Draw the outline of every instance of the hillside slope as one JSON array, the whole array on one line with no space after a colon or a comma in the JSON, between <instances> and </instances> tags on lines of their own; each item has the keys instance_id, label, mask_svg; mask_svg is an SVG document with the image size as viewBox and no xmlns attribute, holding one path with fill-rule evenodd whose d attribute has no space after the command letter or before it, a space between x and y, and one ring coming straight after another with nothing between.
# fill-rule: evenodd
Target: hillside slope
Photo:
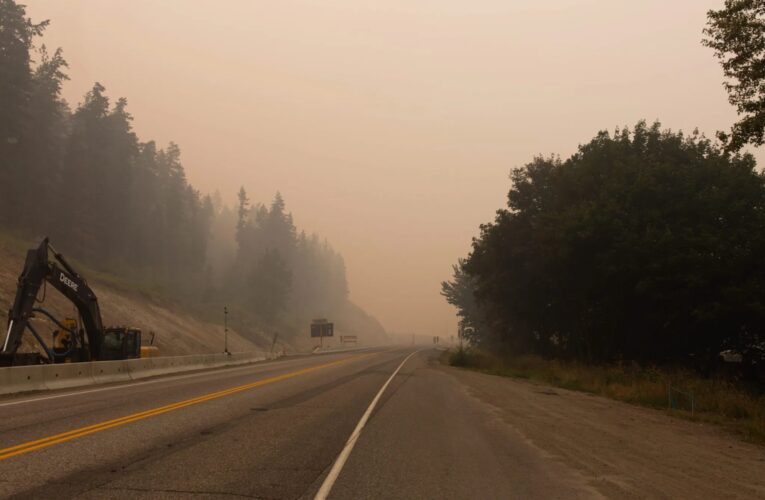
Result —
<instances>
[{"instance_id":1,"label":"hillside slope","mask_svg":"<svg viewBox=\"0 0 765 500\"><path fill-rule=\"evenodd\" d=\"M195 319L171 304L160 304L154 299L138 292L126 291L89 275L83 270L86 278L98 297L105 325L127 325L141 328L144 333L144 343L148 343L150 330L156 333L155 345L159 346L162 355L178 355L222 352L224 347L224 333L222 324L213 324ZM18 276L23 268L26 244L3 236L0 240L0 308L4 335L6 315L15 297ZM49 285L38 297L44 300L43 307L53 313L57 318L76 317L74 306ZM230 328L228 334L228 347L231 352L261 350L270 345L266 340L253 342ZM49 333L52 329L50 323L41 319L34 319L39 325L38 330L47 342ZM28 334L23 349L27 351L39 349L32 336Z\"/></svg>"}]
</instances>

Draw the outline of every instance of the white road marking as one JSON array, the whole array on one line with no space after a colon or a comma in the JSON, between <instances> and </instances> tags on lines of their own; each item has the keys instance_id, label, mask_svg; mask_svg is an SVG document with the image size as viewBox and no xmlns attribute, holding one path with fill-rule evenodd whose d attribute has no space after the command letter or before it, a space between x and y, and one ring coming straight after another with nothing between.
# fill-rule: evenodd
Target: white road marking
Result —
<instances>
[{"instance_id":1,"label":"white road marking","mask_svg":"<svg viewBox=\"0 0 765 500\"><path fill-rule=\"evenodd\" d=\"M344 466L371 414L385 390L407 361L415 354L422 351L418 350L408 355L400 364L381 388L358 423L332 467L313 500L326 500L332 488Z\"/></svg>"}]
</instances>

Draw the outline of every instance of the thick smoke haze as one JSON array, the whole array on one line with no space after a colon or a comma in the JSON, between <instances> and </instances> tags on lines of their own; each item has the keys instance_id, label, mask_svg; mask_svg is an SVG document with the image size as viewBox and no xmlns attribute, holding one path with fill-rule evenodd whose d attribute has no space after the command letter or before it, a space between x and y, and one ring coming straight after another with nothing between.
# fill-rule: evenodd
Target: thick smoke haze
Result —
<instances>
[{"instance_id":1,"label":"thick smoke haze","mask_svg":"<svg viewBox=\"0 0 765 500\"><path fill-rule=\"evenodd\" d=\"M540 153L566 156L601 130L657 118L669 129L700 130L710 136L733 123L735 115L722 86L722 72L711 51L700 44L707 9L721 7L723 0L651 0L636 2L553 0L393 0L255 1L129 0L27 0L27 12L34 20L51 19L44 39L49 48L62 47L71 67L63 95L74 106L98 79L112 98L127 97L139 137L178 142L190 182L205 192L219 191L230 204L243 183L252 199L266 202L280 189L299 226L321 233L345 256L352 300L380 319L387 329L445 336L455 331L454 313L439 294L439 283L450 276L451 265L470 250L466 243L506 200L509 170Z\"/></svg>"}]
</instances>

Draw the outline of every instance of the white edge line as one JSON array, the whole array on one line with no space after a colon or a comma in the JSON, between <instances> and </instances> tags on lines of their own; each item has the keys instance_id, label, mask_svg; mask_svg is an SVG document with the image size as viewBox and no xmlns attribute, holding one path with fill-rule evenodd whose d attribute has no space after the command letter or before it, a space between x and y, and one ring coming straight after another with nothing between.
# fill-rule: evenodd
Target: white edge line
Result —
<instances>
[{"instance_id":1,"label":"white edge line","mask_svg":"<svg viewBox=\"0 0 765 500\"><path fill-rule=\"evenodd\" d=\"M387 380L381 388L359 421L353 432L347 441L343 449L337 458L328 474L314 498L314 500L326 500L332 488L344 466L371 414L385 390L407 361L415 354L422 351L418 350L408 355Z\"/></svg>"}]
</instances>

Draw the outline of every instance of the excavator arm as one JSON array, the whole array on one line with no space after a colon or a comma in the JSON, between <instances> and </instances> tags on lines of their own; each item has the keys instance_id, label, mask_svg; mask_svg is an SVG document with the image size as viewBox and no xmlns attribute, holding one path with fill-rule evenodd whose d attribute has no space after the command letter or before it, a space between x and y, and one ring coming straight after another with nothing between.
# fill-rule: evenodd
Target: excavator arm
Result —
<instances>
[{"instance_id":1,"label":"excavator arm","mask_svg":"<svg viewBox=\"0 0 765 500\"><path fill-rule=\"evenodd\" d=\"M23 271L19 277L16 296L12 307L9 312L7 331L0 352L0 365L13 365L25 331L29 329L45 349L48 362L53 362L53 355L29 321L37 311L46 315L61 327L62 325L46 311L36 307L38 293L46 282L55 288L74 304L78 311L87 339L86 345L82 345L82 355L88 359L97 359L101 348L104 330L96 296L86 282L50 244L46 237L37 248L28 251ZM50 253L55 258L50 259Z\"/></svg>"}]
</instances>

